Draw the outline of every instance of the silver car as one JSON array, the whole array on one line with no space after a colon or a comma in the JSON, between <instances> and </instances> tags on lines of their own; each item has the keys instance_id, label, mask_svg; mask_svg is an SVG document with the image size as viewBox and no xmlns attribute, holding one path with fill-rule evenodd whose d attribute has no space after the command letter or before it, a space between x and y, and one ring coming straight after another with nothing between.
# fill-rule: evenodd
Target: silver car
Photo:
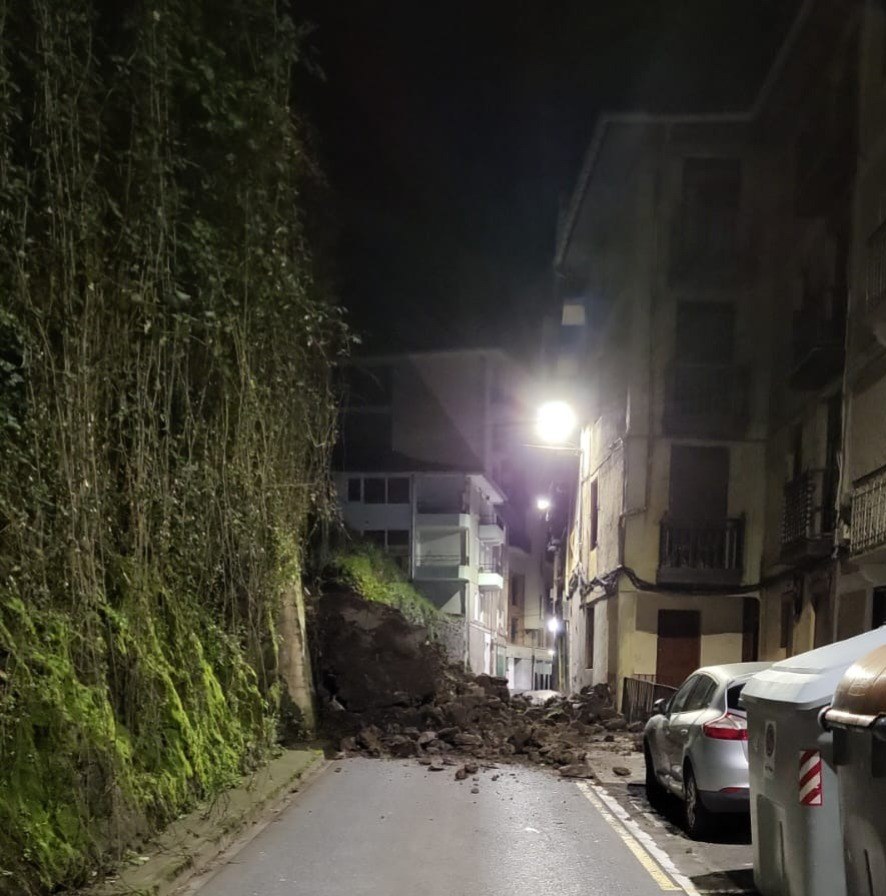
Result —
<instances>
[{"instance_id":1,"label":"silver car","mask_svg":"<svg viewBox=\"0 0 886 896\"><path fill-rule=\"evenodd\" d=\"M693 673L669 699L657 701L644 731L647 795L654 806L667 791L683 799L686 830L693 838L702 837L711 828L716 816L723 813L747 812L749 808L748 738L746 713L739 705L739 697L744 686L753 675L769 667L770 663L739 663L701 668Z\"/></svg>"}]
</instances>

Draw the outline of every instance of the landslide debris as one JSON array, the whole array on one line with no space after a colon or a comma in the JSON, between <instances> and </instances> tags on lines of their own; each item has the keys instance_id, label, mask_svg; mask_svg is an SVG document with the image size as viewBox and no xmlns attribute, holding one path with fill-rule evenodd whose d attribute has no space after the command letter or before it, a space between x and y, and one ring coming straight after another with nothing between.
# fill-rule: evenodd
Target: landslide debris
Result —
<instances>
[{"instance_id":1,"label":"landslide debris","mask_svg":"<svg viewBox=\"0 0 886 896\"><path fill-rule=\"evenodd\" d=\"M640 725L629 725L615 709L608 685L591 686L574 696L553 695L542 700L534 695L510 695L506 678L465 673L459 665L449 662L444 652L423 627L407 621L397 609L367 601L351 592L326 593L318 602L313 619L316 672L324 732L342 756L414 758L434 772L452 767L455 780L463 780L501 760L519 760L558 768L564 777L593 778L594 770L587 762L590 747L625 754L636 748L635 735Z\"/></svg>"}]
</instances>

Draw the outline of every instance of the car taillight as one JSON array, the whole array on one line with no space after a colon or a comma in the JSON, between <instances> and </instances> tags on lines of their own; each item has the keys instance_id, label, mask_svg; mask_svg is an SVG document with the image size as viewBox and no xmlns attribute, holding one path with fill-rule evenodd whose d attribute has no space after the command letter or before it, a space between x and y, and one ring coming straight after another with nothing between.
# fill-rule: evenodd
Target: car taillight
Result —
<instances>
[{"instance_id":1,"label":"car taillight","mask_svg":"<svg viewBox=\"0 0 886 896\"><path fill-rule=\"evenodd\" d=\"M743 741L748 740L748 733L746 720L740 716L729 713L713 721L703 724L702 729L704 735L713 739Z\"/></svg>"}]
</instances>

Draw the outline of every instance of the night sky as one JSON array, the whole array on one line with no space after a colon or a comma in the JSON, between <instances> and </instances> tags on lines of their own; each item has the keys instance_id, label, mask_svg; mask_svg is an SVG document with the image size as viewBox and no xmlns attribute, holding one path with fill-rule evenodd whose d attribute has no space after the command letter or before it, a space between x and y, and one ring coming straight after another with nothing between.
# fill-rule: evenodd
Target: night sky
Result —
<instances>
[{"instance_id":1,"label":"night sky","mask_svg":"<svg viewBox=\"0 0 886 896\"><path fill-rule=\"evenodd\" d=\"M333 266L337 292L369 350L397 350L493 344L524 351L536 344L542 316L552 308L551 264L559 205L571 191L597 115L603 110L702 111L744 107L755 93L797 10L797 0L552 0L434 4L396 0L308 0L304 11L316 27L310 38L311 55L325 75L308 89L310 114L319 134L321 159L331 186L331 216L338 224Z\"/></svg>"}]
</instances>

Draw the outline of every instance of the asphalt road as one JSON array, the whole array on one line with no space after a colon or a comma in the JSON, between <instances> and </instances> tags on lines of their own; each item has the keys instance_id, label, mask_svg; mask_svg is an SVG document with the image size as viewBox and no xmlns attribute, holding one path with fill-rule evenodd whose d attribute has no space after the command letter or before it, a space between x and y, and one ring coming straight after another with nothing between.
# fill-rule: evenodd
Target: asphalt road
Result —
<instances>
[{"instance_id":1,"label":"asphalt road","mask_svg":"<svg viewBox=\"0 0 886 896\"><path fill-rule=\"evenodd\" d=\"M542 770L507 767L481 770L476 781L455 782L452 768L435 773L415 763L353 759L334 764L256 837L228 860L199 890L200 896L491 896L609 896L657 896L663 892L685 893L678 873L638 829L633 833L588 785L560 779Z\"/></svg>"}]
</instances>

